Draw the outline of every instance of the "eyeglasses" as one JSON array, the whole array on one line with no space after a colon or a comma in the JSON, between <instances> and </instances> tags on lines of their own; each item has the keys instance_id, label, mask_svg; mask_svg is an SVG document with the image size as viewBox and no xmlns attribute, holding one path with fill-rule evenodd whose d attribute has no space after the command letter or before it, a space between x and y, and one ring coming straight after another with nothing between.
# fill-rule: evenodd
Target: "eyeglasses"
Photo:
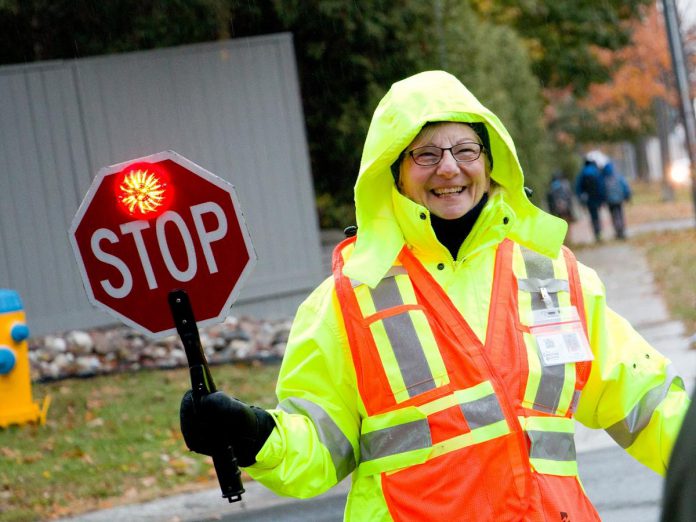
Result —
<instances>
[{"instance_id":1,"label":"eyeglasses","mask_svg":"<svg viewBox=\"0 0 696 522\"><path fill-rule=\"evenodd\" d=\"M448 148L443 148L435 146L428 146L420 147L410 150L408 153L416 164L422 166L432 166L436 165L441 161L445 151L450 151L452 155L457 162L471 162L477 160L485 149L480 143L474 142L463 142Z\"/></svg>"}]
</instances>

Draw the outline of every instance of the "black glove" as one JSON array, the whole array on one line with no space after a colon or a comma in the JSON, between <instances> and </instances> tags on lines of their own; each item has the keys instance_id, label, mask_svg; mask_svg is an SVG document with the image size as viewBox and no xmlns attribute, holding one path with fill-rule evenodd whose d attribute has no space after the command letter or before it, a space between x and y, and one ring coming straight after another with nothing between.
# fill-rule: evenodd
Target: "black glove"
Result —
<instances>
[{"instance_id":1,"label":"black glove","mask_svg":"<svg viewBox=\"0 0 696 522\"><path fill-rule=\"evenodd\" d=\"M256 462L256 455L270 435L275 426L274 418L263 409L248 405L219 391L202 397L199 407L196 407L191 390L183 395L180 408L180 427L187 447L192 451L210 456L231 443L239 465L243 467L251 465Z\"/></svg>"}]
</instances>

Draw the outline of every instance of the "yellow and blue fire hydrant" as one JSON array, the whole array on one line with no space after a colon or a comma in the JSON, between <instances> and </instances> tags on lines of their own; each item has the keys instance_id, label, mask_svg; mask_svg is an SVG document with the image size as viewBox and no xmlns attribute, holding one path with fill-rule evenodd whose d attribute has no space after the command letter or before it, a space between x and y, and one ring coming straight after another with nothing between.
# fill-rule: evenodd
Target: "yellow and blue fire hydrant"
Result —
<instances>
[{"instance_id":1,"label":"yellow and blue fire hydrant","mask_svg":"<svg viewBox=\"0 0 696 522\"><path fill-rule=\"evenodd\" d=\"M29 330L26 324L25 313L19 296L16 291L8 289L0 289L0 429L13 424L23 424L31 422L42 424L45 422L47 410L50 403L50 397L46 396L41 406L32 400L30 372L27 339L29 335Z\"/></svg>"}]
</instances>

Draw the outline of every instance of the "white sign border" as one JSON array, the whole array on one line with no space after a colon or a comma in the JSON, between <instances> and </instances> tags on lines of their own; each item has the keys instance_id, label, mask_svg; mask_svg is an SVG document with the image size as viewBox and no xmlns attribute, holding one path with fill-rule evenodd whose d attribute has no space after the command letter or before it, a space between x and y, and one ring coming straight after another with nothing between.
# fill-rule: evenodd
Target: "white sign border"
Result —
<instances>
[{"instance_id":1,"label":"white sign border","mask_svg":"<svg viewBox=\"0 0 696 522\"><path fill-rule=\"evenodd\" d=\"M249 258L225 304L218 316L199 321L196 321L199 327L213 324L223 321L229 314L230 309L257 263L257 258L234 185L207 170L172 150L168 150L143 157L130 160L102 168L94 178L73 219L69 231L69 237L87 295L89 302L97 308L105 311L128 326L156 340L177 333L175 327L158 332L153 332L139 324L95 298L81 254L75 237L75 233L80 224L96 193L106 177L120 172L129 165L142 162L154 163L169 160L191 171L230 194L237 221L241 231ZM191 302L194 313L196 304Z\"/></svg>"}]
</instances>

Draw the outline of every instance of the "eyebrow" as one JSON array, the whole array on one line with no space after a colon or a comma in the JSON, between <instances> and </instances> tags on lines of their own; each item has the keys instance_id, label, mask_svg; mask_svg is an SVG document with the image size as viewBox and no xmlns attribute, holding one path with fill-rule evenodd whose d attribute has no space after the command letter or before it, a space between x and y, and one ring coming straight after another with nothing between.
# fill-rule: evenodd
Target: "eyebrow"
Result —
<instances>
[{"instance_id":1,"label":"eyebrow","mask_svg":"<svg viewBox=\"0 0 696 522\"><path fill-rule=\"evenodd\" d=\"M449 147L444 147L449 148L462 144L467 143L474 143L483 146L483 145L480 141L473 139L464 139L463 141L459 141L455 143ZM422 145L418 145L406 150L413 150L424 147L434 147L443 148L442 147L431 142Z\"/></svg>"}]
</instances>

